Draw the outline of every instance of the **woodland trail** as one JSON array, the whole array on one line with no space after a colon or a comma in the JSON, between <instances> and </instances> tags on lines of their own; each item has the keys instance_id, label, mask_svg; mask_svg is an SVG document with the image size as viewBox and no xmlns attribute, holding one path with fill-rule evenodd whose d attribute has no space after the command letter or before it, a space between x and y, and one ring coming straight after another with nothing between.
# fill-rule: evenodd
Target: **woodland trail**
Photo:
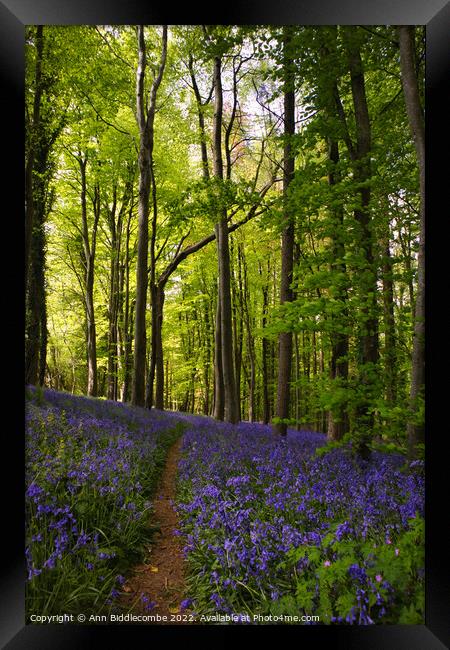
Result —
<instances>
[{"instance_id":1,"label":"woodland trail","mask_svg":"<svg viewBox=\"0 0 450 650\"><path fill-rule=\"evenodd\" d=\"M169 450L165 467L153 503L153 513L151 525L160 528L155 534L147 559L147 563L136 566L133 573L123 587L125 593L122 599L122 604L129 608L135 602L132 612L136 614L158 614L162 617L168 617L159 624L183 624L183 621L171 620L178 617L172 615L179 613L185 587L185 562L182 551L182 543L181 538L173 534L179 524L178 516L173 506L175 500L176 478L182 440L181 437ZM153 622L158 625L158 620Z\"/></svg>"}]
</instances>

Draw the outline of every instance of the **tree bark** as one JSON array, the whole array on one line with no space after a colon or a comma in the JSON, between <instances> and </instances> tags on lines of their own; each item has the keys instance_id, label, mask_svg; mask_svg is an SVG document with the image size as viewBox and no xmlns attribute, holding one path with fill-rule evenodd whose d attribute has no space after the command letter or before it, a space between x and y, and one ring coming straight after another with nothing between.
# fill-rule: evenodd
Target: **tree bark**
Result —
<instances>
[{"instance_id":1,"label":"tree bark","mask_svg":"<svg viewBox=\"0 0 450 650\"><path fill-rule=\"evenodd\" d=\"M224 417L224 391L222 366L221 343L221 327L220 306L219 295L217 297L215 333L214 360L214 409L213 414L215 419L223 421Z\"/></svg>"},{"instance_id":2,"label":"tree bark","mask_svg":"<svg viewBox=\"0 0 450 650\"><path fill-rule=\"evenodd\" d=\"M157 304L158 300L157 293L157 286L154 282L150 284L151 308L151 350L148 374L145 397L145 407L151 409L154 402L154 388L156 372L156 364L157 360L156 355L157 339L158 335L161 336L158 332L158 323Z\"/></svg>"},{"instance_id":3,"label":"tree bark","mask_svg":"<svg viewBox=\"0 0 450 650\"><path fill-rule=\"evenodd\" d=\"M417 76L415 70L414 41L414 26L399 26L398 31L400 50L401 75L407 113L410 127L414 140L419 169L420 197L420 225L418 263L418 275L415 310L415 321L413 343L411 385L409 401L410 418L407 426L408 448L408 454L410 458L417 456L418 451L417 446L424 443L424 423L418 419L419 402L424 396L425 374L425 345L424 341L425 333L425 139L424 122L420 99Z\"/></svg>"},{"instance_id":4,"label":"tree bark","mask_svg":"<svg viewBox=\"0 0 450 650\"><path fill-rule=\"evenodd\" d=\"M269 373L268 369L269 361L269 342L263 334L262 339L262 383L263 405L263 423L268 425L271 415L269 389ZM267 283L262 284L262 290L263 304L261 325L263 330L266 327L269 302L269 289L268 282L270 275L270 260L268 260L268 274ZM262 278L262 268L260 263L259 268L260 275Z\"/></svg>"},{"instance_id":5,"label":"tree bark","mask_svg":"<svg viewBox=\"0 0 450 650\"><path fill-rule=\"evenodd\" d=\"M156 290L156 325L155 348L156 372L155 408L162 410L164 407L164 366L162 340L163 309L165 297L164 287L158 284Z\"/></svg>"},{"instance_id":6,"label":"tree bark","mask_svg":"<svg viewBox=\"0 0 450 650\"><path fill-rule=\"evenodd\" d=\"M107 397L111 400L117 400L118 377L118 359L117 355L118 341L119 288L120 250L122 231L122 216L124 207L123 202L116 221L117 195L117 189L114 185L113 192L113 204L108 216L111 240L110 279L108 313L108 359L107 382Z\"/></svg>"},{"instance_id":7,"label":"tree bark","mask_svg":"<svg viewBox=\"0 0 450 650\"><path fill-rule=\"evenodd\" d=\"M200 141L203 176L205 180L209 180L209 170L207 146L206 132L203 111L203 107L206 105L202 101L193 67L193 60L192 55L189 58L188 66L190 73L193 88L196 101L200 136Z\"/></svg>"},{"instance_id":8,"label":"tree bark","mask_svg":"<svg viewBox=\"0 0 450 650\"><path fill-rule=\"evenodd\" d=\"M133 215L132 199L128 216L125 244L124 275L125 292L124 297L123 330L124 339L123 358L123 382L121 392L121 401L124 402L128 401L129 395L131 349L133 334L133 325L132 320L133 314L133 310L130 305L130 293L129 289L130 273L130 249L129 251L131 219Z\"/></svg>"},{"instance_id":9,"label":"tree bark","mask_svg":"<svg viewBox=\"0 0 450 650\"><path fill-rule=\"evenodd\" d=\"M204 369L203 373L204 383L204 400L203 411L205 415L209 415L210 407L210 377L211 355L211 329L209 305L208 299L206 299L204 305L205 340L206 353L206 357L204 361Z\"/></svg>"},{"instance_id":10,"label":"tree bark","mask_svg":"<svg viewBox=\"0 0 450 650\"><path fill-rule=\"evenodd\" d=\"M250 368L250 372L248 384L249 396L248 418L250 422L254 422L256 417L256 364L254 338L252 332L254 328L253 320L250 314L250 295L247 270L247 264L242 246L241 244L238 248L238 254L241 259L243 280L241 289L242 297L242 317L245 323L247 338L247 350Z\"/></svg>"},{"instance_id":11,"label":"tree bark","mask_svg":"<svg viewBox=\"0 0 450 650\"><path fill-rule=\"evenodd\" d=\"M52 103L50 91L55 79L43 70L44 56L44 34L42 25L36 27L36 61L33 84L34 93L31 116L27 115L26 131L27 139L25 181L25 268L26 310L25 381L29 384L44 384L46 372L47 344L47 324L45 274L46 245L45 222L51 210L55 192L49 188L54 168L51 156L53 146L63 126L64 117L56 119L57 112Z\"/></svg>"},{"instance_id":12,"label":"tree bark","mask_svg":"<svg viewBox=\"0 0 450 650\"><path fill-rule=\"evenodd\" d=\"M344 261L345 247L341 236L344 215L342 205L335 208L333 216L335 223L333 242L333 256L335 261L332 265L332 269L339 273L341 278L338 283L336 298L342 303L341 314L346 322L348 318L347 297L347 289L343 282L347 272L346 265ZM335 323L336 331L332 331L331 340L332 351L330 365L331 376L332 380L336 380L345 387L348 377L348 358L349 344L348 335L339 329L341 318ZM343 436L348 430L349 425L347 407L347 403L340 403L335 412L329 412L327 439L336 441L341 440ZM328 178L329 186L333 187L341 180L337 170L337 166L339 162L339 146L337 141L329 139L329 160L332 166Z\"/></svg>"},{"instance_id":13,"label":"tree bark","mask_svg":"<svg viewBox=\"0 0 450 650\"><path fill-rule=\"evenodd\" d=\"M379 351L377 307L377 277L374 261L371 220L369 208L371 193L370 187L371 169L371 128L366 95L364 73L359 45L357 41L358 32L344 26L343 32L350 76L353 105L355 117L356 146L353 145L348 134L346 140L352 162L357 195L359 195L359 205L354 211L355 219L359 226L359 234L358 245L363 255L364 267L358 272L359 292L361 303L359 333L358 381L361 389L358 403L356 407L353 429L358 432L356 448L361 457L366 458L370 455L369 444L373 432L374 416L370 409L376 394ZM342 105L338 99L337 108L342 113Z\"/></svg>"},{"instance_id":14,"label":"tree bark","mask_svg":"<svg viewBox=\"0 0 450 650\"><path fill-rule=\"evenodd\" d=\"M217 245L219 280L220 325L221 329L221 349L224 395L224 418L226 422L237 423L239 416L239 412L236 393L233 358L232 321L230 280L230 258L226 207L220 206L220 219L215 227ZM214 160L214 175L219 181L223 181L222 145L221 138L223 101L222 94L221 71L221 57L214 57L214 95L215 99L214 108L213 138Z\"/></svg>"},{"instance_id":15,"label":"tree bark","mask_svg":"<svg viewBox=\"0 0 450 650\"><path fill-rule=\"evenodd\" d=\"M294 175L294 157L292 143L292 138L295 133L295 103L294 80L292 69L292 57L289 51L291 39L291 28L284 26L283 31L284 65L284 127L283 188L285 225L282 235L281 255L282 259L280 287L280 305L292 301L293 295L291 287L293 270L294 232L294 224L288 200L288 189ZM276 416L280 419L289 419L291 366L292 364L292 332L280 332L278 342L278 374ZM284 437L287 433L287 425L285 421L273 425L273 432Z\"/></svg>"},{"instance_id":16,"label":"tree bark","mask_svg":"<svg viewBox=\"0 0 450 650\"><path fill-rule=\"evenodd\" d=\"M33 116L32 121L28 125L28 147L25 172L25 278L25 290L27 290L28 284L28 273L33 227L34 213L33 173L34 167L37 141L39 137L41 104L42 98L42 62L44 45L43 30L43 26L39 24L36 28L36 61L34 83Z\"/></svg>"},{"instance_id":17,"label":"tree bark","mask_svg":"<svg viewBox=\"0 0 450 650\"><path fill-rule=\"evenodd\" d=\"M35 153L33 187L34 216L29 265L26 310L25 382L34 385L38 383L43 386L45 376L47 331L45 280L45 235L44 226L46 218L51 208L52 199L47 199L49 179L47 172L50 148L43 134L41 134Z\"/></svg>"},{"instance_id":18,"label":"tree bark","mask_svg":"<svg viewBox=\"0 0 450 650\"><path fill-rule=\"evenodd\" d=\"M145 322L147 291L148 235L148 226L150 183L150 156L145 114L144 85L146 62L146 54L144 36L144 25L139 25L138 30L138 46L139 56L137 72L136 92L137 106L137 118L140 135L140 145L138 158L139 174L138 205L138 243L136 277L136 291L133 377L132 396L131 400L133 405L144 406L145 372L146 340L146 329Z\"/></svg>"},{"instance_id":19,"label":"tree bark","mask_svg":"<svg viewBox=\"0 0 450 650\"><path fill-rule=\"evenodd\" d=\"M241 419L243 406L241 400L241 375L245 368L243 364L243 322L244 318L242 269L242 247L238 243L237 250L237 280L236 282L235 264L233 271L232 291L233 297L232 313L233 329L234 362L236 389L236 398L238 405L238 409L239 419ZM231 257L234 261L233 247L231 250Z\"/></svg>"},{"instance_id":20,"label":"tree bark","mask_svg":"<svg viewBox=\"0 0 450 650\"><path fill-rule=\"evenodd\" d=\"M397 378L397 363L396 340L394 309L394 297L392 259L389 244L390 237L389 228L389 224L387 224L386 238L383 243L383 297L384 319L384 356L385 378L385 388L386 400L389 405L393 406L396 400Z\"/></svg>"},{"instance_id":21,"label":"tree bark","mask_svg":"<svg viewBox=\"0 0 450 650\"><path fill-rule=\"evenodd\" d=\"M81 152L77 158L80 167L81 185L81 196L82 229L84 276L84 296L86 316L86 334L88 374L87 383L87 395L92 396L97 396L98 392L97 363L96 336L96 328L94 302L94 272L97 230L100 214L100 191L97 183L94 188L93 205L94 218L90 237L87 213L87 180L86 176L87 158L82 158Z\"/></svg>"},{"instance_id":22,"label":"tree bark","mask_svg":"<svg viewBox=\"0 0 450 650\"><path fill-rule=\"evenodd\" d=\"M146 116L146 103L144 95L144 87L146 64L146 51L143 25L139 25L137 29L138 35L138 65L136 79L136 88L137 120L139 128L140 140L138 160L139 172L138 229L138 247L136 281L135 330L132 405L145 406L146 324L146 310L148 281L149 203L152 180L152 157L154 133L154 120L156 105L156 94L161 82L166 60L167 44L167 26L163 26L161 58L158 73L153 81L150 93L150 104ZM151 265L154 273L154 264Z\"/></svg>"}]
</instances>

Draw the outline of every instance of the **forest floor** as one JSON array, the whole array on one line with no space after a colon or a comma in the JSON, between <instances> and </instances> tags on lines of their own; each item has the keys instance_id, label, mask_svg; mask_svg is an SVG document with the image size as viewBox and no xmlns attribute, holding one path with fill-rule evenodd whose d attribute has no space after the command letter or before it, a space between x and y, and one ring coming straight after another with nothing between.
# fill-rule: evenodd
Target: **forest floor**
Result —
<instances>
[{"instance_id":1,"label":"forest floor","mask_svg":"<svg viewBox=\"0 0 450 650\"><path fill-rule=\"evenodd\" d=\"M159 614L163 619L160 623L179 624L172 615L180 612L180 604L183 597L185 586L185 561L182 551L182 542L180 537L173 534L179 525L178 516L174 508L176 484L176 479L182 439L179 439L169 450L165 467L153 503L153 512L150 526L158 528L145 563L135 567L133 572L124 585L123 589L126 593L121 598L123 605L129 607L134 603L133 614Z\"/></svg>"}]
</instances>

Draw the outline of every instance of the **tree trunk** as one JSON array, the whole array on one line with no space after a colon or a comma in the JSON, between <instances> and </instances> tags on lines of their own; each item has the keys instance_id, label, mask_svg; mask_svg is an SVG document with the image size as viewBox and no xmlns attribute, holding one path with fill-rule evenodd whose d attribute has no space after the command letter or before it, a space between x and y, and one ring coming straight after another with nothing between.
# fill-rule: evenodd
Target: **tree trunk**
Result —
<instances>
[{"instance_id":1,"label":"tree trunk","mask_svg":"<svg viewBox=\"0 0 450 650\"><path fill-rule=\"evenodd\" d=\"M263 420L264 424L268 424L271 416L269 390L269 374L268 370L269 358L269 342L263 334L262 339L262 383L263 405ZM270 274L270 261L268 261L268 275L267 284L262 285L263 304L261 324L263 331L267 323L267 317L269 302L268 296L269 290L268 281ZM260 277L262 275L262 268L260 263L259 268Z\"/></svg>"},{"instance_id":2,"label":"tree trunk","mask_svg":"<svg viewBox=\"0 0 450 650\"><path fill-rule=\"evenodd\" d=\"M301 423L301 399L300 376L301 378L300 369L300 358L299 339L297 331L294 335L295 359L295 379L296 383L295 388L295 411L296 429L299 430L301 429L300 421Z\"/></svg>"},{"instance_id":3,"label":"tree trunk","mask_svg":"<svg viewBox=\"0 0 450 650\"><path fill-rule=\"evenodd\" d=\"M346 323L348 319L347 297L347 288L344 283L347 276L347 269L344 261L345 248L342 236L343 221L344 217L343 206L339 205L334 210L333 217L335 224L333 243L333 256L335 261L331 268L341 275L338 281L336 298L341 302L341 311L338 318L331 336L331 344L332 348L330 366L331 378L345 388L348 377L348 360L349 344L348 335L339 329L343 317ZM349 428L347 406L346 402L340 402L334 412L329 412L328 429L327 436L329 440L340 441ZM339 146L337 141L329 139L329 160L332 165L328 178L329 185L333 188L341 180L336 168L339 163Z\"/></svg>"},{"instance_id":4,"label":"tree trunk","mask_svg":"<svg viewBox=\"0 0 450 650\"><path fill-rule=\"evenodd\" d=\"M424 396L425 374L425 345L424 341L425 333L425 138L423 114L421 106L417 76L415 70L414 41L414 26L398 26L398 32L400 47L400 59L402 82L408 119L414 140L419 168L420 196L420 227L418 261L418 279L416 297L410 397L409 401L410 419L407 426L408 448L408 454L411 459L417 455L417 445L424 444L424 424L418 413L420 406L420 401Z\"/></svg>"},{"instance_id":5,"label":"tree trunk","mask_svg":"<svg viewBox=\"0 0 450 650\"><path fill-rule=\"evenodd\" d=\"M204 304L205 339L206 355L204 363L204 400L203 411L205 415L209 415L210 407L210 376L211 354L211 328L209 310L209 303L207 299Z\"/></svg>"},{"instance_id":6,"label":"tree trunk","mask_svg":"<svg viewBox=\"0 0 450 650\"><path fill-rule=\"evenodd\" d=\"M45 229L45 222L52 206L54 194L49 188L53 170L51 155L52 147L63 126L63 119L54 121L55 111L48 99L53 79L44 73L42 67L44 55L43 25L36 26L36 60L34 80L34 93L31 117L27 119L26 130L27 139L25 181L25 256L26 321L25 370L25 381L29 384L44 384L46 372L47 344L47 323L45 277L46 240Z\"/></svg>"},{"instance_id":7,"label":"tree trunk","mask_svg":"<svg viewBox=\"0 0 450 650\"><path fill-rule=\"evenodd\" d=\"M157 289L157 285L153 282L150 287L151 301L151 350L145 398L145 407L151 409L154 403L154 389L156 370L156 352L158 331Z\"/></svg>"},{"instance_id":8,"label":"tree trunk","mask_svg":"<svg viewBox=\"0 0 450 650\"><path fill-rule=\"evenodd\" d=\"M295 100L294 81L292 69L292 57L289 51L291 38L290 33L292 28L284 27L283 32L284 62L284 163L283 182L284 212L285 226L282 234L280 296L280 304L292 301L293 297L291 286L293 269L294 235L294 226L291 211L288 205L288 190L294 174L294 157L292 145L292 138L295 133ZM280 332L278 342L278 373L276 418L285 419L289 418L290 395L290 384L292 357L292 332ZM285 436L287 432L287 422L280 422L272 427L275 434Z\"/></svg>"},{"instance_id":9,"label":"tree trunk","mask_svg":"<svg viewBox=\"0 0 450 650\"><path fill-rule=\"evenodd\" d=\"M128 401L129 395L131 349L133 336L133 310L130 304L129 286L130 274L130 252L129 248L131 219L133 215L132 200L131 201L127 224L125 247L124 272L125 276L124 281L125 285L123 326L124 338L123 365L123 381L121 395L121 401L124 402Z\"/></svg>"},{"instance_id":10,"label":"tree trunk","mask_svg":"<svg viewBox=\"0 0 450 650\"><path fill-rule=\"evenodd\" d=\"M155 408L162 410L164 409L164 366L162 340L163 309L165 297L164 287L158 284L156 294L156 310L157 308L156 321L155 350L156 368L156 381L155 404Z\"/></svg>"},{"instance_id":11,"label":"tree trunk","mask_svg":"<svg viewBox=\"0 0 450 650\"><path fill-rule=\"evenodd\" d=\"M40 325L40 340L39 363L38 381L40 386L44 386L45 382L46 374L48 370L47 361L47 345L48 341L47 318L47 307L46 302L44 278L42 278L42 295L41 302Z\"/></svg>"},{"instance_id":12,"label":"tree trunk","mask_svg":"<svg viewBox=\"0 0 450 650\"><path fill-rule=\"evenodd\" d=\"M133 370L132 405L144 406L145 372L146 340L146 327L145 323L148 274L147 270L148 260L148 225L150 186L150 155L148 139L149 135L146 123L144 104L144 83L146 63L146 56L144 36L144 25L139 25L138 30L138 39L139 59L137 73L136 93L137 105L137 118L140 135L140 143L138 160L139 170L138 213L138 243L136 277L135 334L134 339L134 365Z\"/></svg>"},{"instance_id":13,"label":"tree trunk","mask_svg":"<svg viewBox=\"0 0 450 650\"><path fill-rule=\"evenodd\" d=\"M219 295L217 301L216 315L215 332L214 365L214 418L221 421L224 419L224 391L223 380L222 363L221 340L221 327L220 306Z\"/></svg>"},{"instance_id":14,"label":"tree trunk","mask_svg":"<svg viewBox=\"0 0 450 650\"><path fill-rule=\"evenodd\" d=\"M227 218L226 209L223 205L220 209L220 219L215 228L217 244L219 283L220 321L221 335L221 349L224 395L224 418L226 422L236 423L239 417L234 374L233 361L232 315L231 304L230 275L230 261ZM214 57L214 89L215 97L213 135L214 159L214 175L219 181L223 181L222 146L221 140L222 118L222 100L221 65L221 57Z\"/></svg>"},{"instance_id":15,"label":"tree trunk","mask_svg":"<svg viewBox=\"0 0 450 650\"><path fill-rule=\"evenodd\" d=\"M149 208L150 190L153 179L152 172L152 157L154 134L154 119L156 107L156 94L161 82L166 60L167 44L167 26L163 26L162 48L161 59L157 76L153 81L150 93L150 103L146 116L146 104L144 87L146 63L146 52L144 36L144 25L139 25L137 29L138 33L138 63L136 85L137 121L139 126L140 140L138 161L139 169L138 231L138 249L136 277L135 336L132 399L133 405L145 406L146 326L146 309L148 280ZM154 260L152 260L152 273L154 273Z\"/></svg>"},{"instance_id":16,"label":"tree trunk","mask_svg":"<svg viewBox=\"0 0 450 650\"><path fill-rule=\"evenodd\" d=\"M228 233L226 225L226 219L222 219L220 223L216 225L218 257L219 263L219 290L220 312L220 331L221 339L220 343L224 394L224 420L235 424L238 420L238 406L236 398L236 393L233 362L233 349L231 297L230 286L230 273L228 239Z\"/></svg>"},{"instance_id":17,"label":"tree trunk","mask_svg":"<svg viewBox=\"0 0 450 650\"><path fill-rule=\"evenodd\" d=\"M237 250L237 280L233 271L233 281L232 285L233 291L233 307L232 311L234 343L234 364L236 383L236 398L238 405L238 409L239 419L241 419L243 406L241 400L241 374L243 369L245 373L245 368L242 363L243 355L243 293L242 270L242 262L241 247L238 243ZM234 259L233 252L232 259Z\"/></svg>"},{"instance_id":18,"label":"tree trunk","mask_svg":"<svg viewBox=\"0 0 450 650\"><path fill-rule=\"evenodd\" d=\"M38 154L36 164L37 177L34 181L33 199L34 203L34 222L30 254L30 262L28 276L28 281L26 323L26 353L25 378L26 384L34 385L38 383L43 386L45 374L47 331L45 281L45 240L44 223L49 207L45 203L46 188L47 184L43 176L47 162L47 152L40 151L43 157Z\"/></svg>"},{"instance_id":19,"label":"tree trunk","mask_svg":"<svg viewBox=\"0 0 450 650\"><path fill-rule=\"evenodd\" d=\"M247 342L247 349L250 368L250 373L248 385L249 391L249 400L248 417L250 422L254 422L256 415L256 404L255 400L256 382L256 364L254 338L252 332L252 320L250 314L250 293L248 283L247 265L242 245L238 246L238 255L240 256L242 268L242 286L241 290L242 300L242 316L246 326Z\"/></svg>"},{"instance_id":20,"label":"tree trunk","mask_svg":"<svg viewBox=\"0 0 450 650\"><path fill-rule=\"evenodd\" d=\"M113 188L113 205L109 214L109 223L111 238L110 283L109 292L108 319L108 363L107 396L110 400L117 400L118 376L118 355L117 353L119 340L118 331L118 326L120 287L120 251L122 232L122 216L124 207L125 195L123 198L121 208L116 221L116 209L117 205L116 194L116 187Z\"/></svg>"},{"instance_id":21,"label":"tree trunk","mask_svg":"<svg viewBox=\"0 0 450 650\"><path fill-rule=\"evenodd\" d=\"M34 84L33 115L32 122L27 125L28 148L27 155L25 173L25 283L25 290L27 290L28 284L28 272L33 229L34 211L33 174L37 141L39 137L40 121L40 115L42 95L42 62L44 45L43 32L43 26L39 24L36 28L36 60Z\"/></svg>"},{"instance_id":22,"label":"tree trunk","mask_svg":"<svg viewBox=\"0 0 450 650\"><path fill-rule=\"evenodd\" d=\"M94 220L92 228L91 238L89 235L89 230L87 214L87 183L86 176L87 158L82 158L81 153L78 158L78 162L80 167L81 185L82 235L85 273L84 280L84 296L86 316L86 334L87 356L88 375L87 384L87 395L96 397L98 393L97 364L96 337L96 329L94 303L94 271L97 229L100 215L100 193L98 185L95 185L93 202Z\"/></svg>"},{"instance_id":23,"label":"tree trunk","mask_svg":"<svg viewBox=\"0 0 450 650\"><path fill-rule=\"evenodd\" d=\"M358 244L363 255L364 267L358 274L360 301L361 299L359 345L358 379L361 390L361 395L356 408L354 430L358 432L356 448L359 454L366 459L370 455L369 444L373 432L374 416L370 409L376 396L377 382L377 368L379 353L377 309L377 276L374 262L371 221L369 207L371 192L369 183L371 176L371 129L366 96L364 73L359 46L356 40L358 35L352 28L344 27L344 36L347 52L356 129L356 148L351 146L349 151L352 159L354 178L359 196L359 206L354 211L355 219L359 225L359 237Z\"/></svg>"},{"instance_id":24,"label":"tree trunk","mask_svg":"<svg viewBox=\"0 0 450 650\"><path fill-rule=\"evenodd\" d=\"M204 119L203 110L204 105L202 102L193 68L193 60L192 55L189 58L188 68L189 68L192 84L196 101L200 136L200 140L202 163L203 176L207 181L209 178L209 169L207 147L207 143Z\"/></svg>"},{"instance_id":25,"label":"tree trunk","mask_svg":"<svg viewBox=\"0 0 450 650\"><path fill-rule=\"evenodd\" d=\"M383 243L383 296L384 318L384 357L385 379L385 386L386 400L390 406L394 406L396 400L397 378L397 364L395 324L394 311L394 298L392 268L392 261L389 244L390 237L389 228L389 224L387 224L386 240Z\"/></svg>"}]
</instances>

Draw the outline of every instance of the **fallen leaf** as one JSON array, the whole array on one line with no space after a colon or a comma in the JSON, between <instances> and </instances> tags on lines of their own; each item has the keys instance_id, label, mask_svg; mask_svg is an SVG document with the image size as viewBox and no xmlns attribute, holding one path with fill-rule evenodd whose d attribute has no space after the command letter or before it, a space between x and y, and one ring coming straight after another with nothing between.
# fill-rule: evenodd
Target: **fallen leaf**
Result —
<instances>
[{"instance_id":1,"label":"fallen leaf","mask_svg":"<svg viewBox=\"0 0 450 650\"><path fill-rule=\"evenodd\" d=\"M172 614L176 614L180 612L180 609L177 605L176 607L169 607L169 612Z\"/></svg>"},{"instance_id":2,"label":"fallen leaf","mask_svg":"<svg viewBox=\"0 0 450 650\"><path fill-rule=\"evenodd\" d=\"M123 591L127 593L129 593L133 590L132 589L130 586L126 585L123 586Z\"/></svg>"},{"instance_id":3,"label":"fallen leaf","mask_svg":"<svg viewBox=\"0 0 450 650\"><path fill-rule=\"evenodd\" d=\"M149 566L151 572L156 573L157 573L159 569L157 569L159 568L151 565L150 564L150 568Z\"/></svg>"}]
</instances>

